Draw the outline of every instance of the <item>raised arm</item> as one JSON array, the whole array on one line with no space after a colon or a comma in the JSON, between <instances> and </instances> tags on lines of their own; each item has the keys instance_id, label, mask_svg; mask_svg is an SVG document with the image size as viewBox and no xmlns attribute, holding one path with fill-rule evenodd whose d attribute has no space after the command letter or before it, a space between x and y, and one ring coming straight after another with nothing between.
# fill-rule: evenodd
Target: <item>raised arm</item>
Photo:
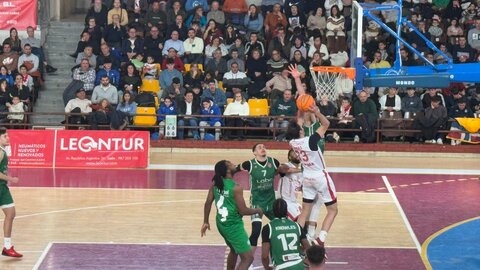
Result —
<instances>
[{"instance_id":1,"label":"raised arm","mask_svg":"<svg viewBox=\"0 0 480 270\"><path fill-rule=\"evenodd\" d=\"M299 72L296 64L292 65L289 65L289 73L291 74L295 81L295 83L297 90L297 96L300 96L306 93L306 91L303 86L300 77L300 72Z\"/></svg>"},{"instance_id":2,"label":"raised arm","mask_svg":"<svg viewBox=\"0 0 480 270\"><path fill-rule=\"evenodd\" d=\"M246 205L243 195L243 190L240 186L236 185L234 189L234 197L239 213L243 216L248 215L252 215L256 214L263 215L263 211L259 208L248 208Z\"/></svg>"},{"instance_id":3,"label":"raised arm","mask_svg":"<svg viewBox=\"0 0 480 270\"><path fill-rule=\"evenodd\" d=\"M203 224L201 230L201 237L205 236L206 235L206 231L207 229L210 230L209 217L212 205L214 200L213 189L213 183L209 190L204 206L204 219Z\"/></svg>"},{"instance_id":4,"label":"raised arm","mask_svg":"<svg viewBox=\"0 0 480 270\"><path fill-rule=\"evenodd\" d=\"M319 108L315 105L310 108L310 111L313 113L320 123L320 127L315 131L323 138L324 137L326 132L328 129L330 123L328 119L320 112Z\"/></svg>"}]
</instances>

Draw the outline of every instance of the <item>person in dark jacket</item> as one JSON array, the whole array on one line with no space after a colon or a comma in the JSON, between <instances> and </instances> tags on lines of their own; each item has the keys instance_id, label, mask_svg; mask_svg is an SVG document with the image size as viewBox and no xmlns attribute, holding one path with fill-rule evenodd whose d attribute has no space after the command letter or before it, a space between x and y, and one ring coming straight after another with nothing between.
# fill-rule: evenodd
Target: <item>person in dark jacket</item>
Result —
<instances>
[{"instance_id":1,"label":"person in dark jacket","mask_svg":"<svg viewBox=\"0 0 480 270\"><path fill-rule=\"evenodd\" d=\"M294 98L292 98L292 91L288 89L283 92L283 99L277 99L270 109L270 116L275 116L270 123L271 128L276 127L276 140L280 141L284 139L285 135L285 131L288 126L290 119L282 117L289 116L294 116L297 112L297 107Z\"/></svg>"},{"instance_id":2,"label":"person in dark jacket","mask_svg":"<svg viewBox=\"0 0 480 270\"><path fill-rule=\"evenodd\" d=\"M199 140L200 138L198 129L195 127L198 127L198 118L191 115L200 115L201 111L201 105L198 99L194 99L194 95L192 91L185 92L185 99L178 102L178 114L179 118L177 123L178 129L177 138L183 140L184 138L184 128L181 126L189 126L195 128L191 128L193 135L194 140Z\"/></svg>"},{"instance_id":3,"label":"person in dark jacket","mask_svg":"<svg viewBox=\"0 0 480 270\"><path fill-rule=\"evenodd\" d=\"M173 101L173 99L168 96L164 98L164 102L162 103L157 111L157 120L159 124L159 132L160 138L164 138L165 126L165 120L166 116L164 115L177 115L177 112L175 104Z\"/></svg>"}]
</instances>

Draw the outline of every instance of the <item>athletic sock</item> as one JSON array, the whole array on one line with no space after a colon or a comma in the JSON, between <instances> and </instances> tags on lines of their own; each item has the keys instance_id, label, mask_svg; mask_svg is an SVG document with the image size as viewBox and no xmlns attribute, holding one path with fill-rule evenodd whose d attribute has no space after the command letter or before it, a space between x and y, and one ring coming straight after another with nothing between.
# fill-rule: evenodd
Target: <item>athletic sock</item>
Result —
<instances>
[{"instance_id":1,"label":"athletic sock","mask_svg":"<svg viewBox=\"0 0 480 270\"><path fill-rule=\"evenodd\" d=\"M320 241L325 242L326 238L328 233L326 231L322 230L321 232L320 230L319 237Z\"/></svg>"},{"instance_id":2,"label":"athletic sock","mask_svg":"<svg viewBox=\"0 0 480 270\"><path fill-rule=\"evenodd\" d=\"M315 236L316 226L317 225L308 225L308 230L307 234L313 238Z\"/></svg>"},{"instance_id":3,"label":"athletic sock","mask_svg":"<svg viewBox=\"0 0 480 270\"><path fill-rule=\"evenodd\" d=\"M4 238L4 246L6 249L10 249L12 247L12 243L11 238Z\"/></svg>"}]
</instances>

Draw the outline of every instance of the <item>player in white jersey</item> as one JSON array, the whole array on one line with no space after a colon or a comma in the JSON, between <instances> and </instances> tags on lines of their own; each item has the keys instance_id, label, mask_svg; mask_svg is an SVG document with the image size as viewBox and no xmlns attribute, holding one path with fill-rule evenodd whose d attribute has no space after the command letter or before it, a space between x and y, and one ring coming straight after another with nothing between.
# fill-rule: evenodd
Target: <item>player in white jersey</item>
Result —
<instances>
[{"instance_id":1,"label":"player in white jersey","mask_svg":"<svg viewBox=\"0 0 480 270\"><path fill-rule=\"evenodd\" d=\"M289 169L290 173L283 175L280 179L278 190L279 196L287 202L287 217L293 221L296 221L301 212L301 204L298 203L297 198L297 194L302 191L302 186L303 178L300 161L297 154L293 150L289 150L288 154L288 158L289 162L285 164Z\"/></svg>"},{"instance_id":2,"label":"player in white jersey","mask_svg":"<svg viewBox=\"0 0 480 270\"><path fill-rule=\"evenodd\" d=\"M288 126L286 136L292 148L298 155L303 167L303 197L302 212L298 218L297 222L303 227L312 210L313 203L317 196L320 196L327 209L327 214L323 222L317 243L322 245L325 241L327 234L333 223L338 212L337 203L336 192L334 184L326 169L325 161L322 153L317 143L324 137L329 125L328 119L319 111L318 107L314 106L310 110L320 122L320 126L312 136L305 137L303 129L298 123L297 120L293 120ZM302 87L299 73L296 67L291 67L290 72L294 78L298 89Z\"/></svg>"}]
</instances>

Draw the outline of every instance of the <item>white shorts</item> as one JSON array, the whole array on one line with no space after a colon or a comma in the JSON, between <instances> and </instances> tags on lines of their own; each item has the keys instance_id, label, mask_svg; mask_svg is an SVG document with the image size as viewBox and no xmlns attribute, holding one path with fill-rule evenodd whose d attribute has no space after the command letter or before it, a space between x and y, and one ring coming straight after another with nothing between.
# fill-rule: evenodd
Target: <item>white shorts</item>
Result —
<instances>
[{"instance_id":1,"label":"white shorts","mask_svg":"<svg viewBox=\"0 0 480 270\"><path fill-rule=\"evenodd\" d=\"M296 221L301 212L302 208L300 203L291 201L286 201L287 203L287 209L288 213L287 214L289 219L293 221Z\"/></svg>"},{"instance_id":2,"label":"white shorts","mask_svg":"<svg viewBox=\"0 0 480 270\"><path fill-rule=\"evenodd\" d=\"M302 190L303 192L303 199L310 200L314 200L317 196L321 196L323 203L327 204L331 203L336 202L336 190L333 181L329 175L327 171L324 170L323 173L318 174L314 174L304 175L303 186Z\"/></svg>"}]
</instances>

